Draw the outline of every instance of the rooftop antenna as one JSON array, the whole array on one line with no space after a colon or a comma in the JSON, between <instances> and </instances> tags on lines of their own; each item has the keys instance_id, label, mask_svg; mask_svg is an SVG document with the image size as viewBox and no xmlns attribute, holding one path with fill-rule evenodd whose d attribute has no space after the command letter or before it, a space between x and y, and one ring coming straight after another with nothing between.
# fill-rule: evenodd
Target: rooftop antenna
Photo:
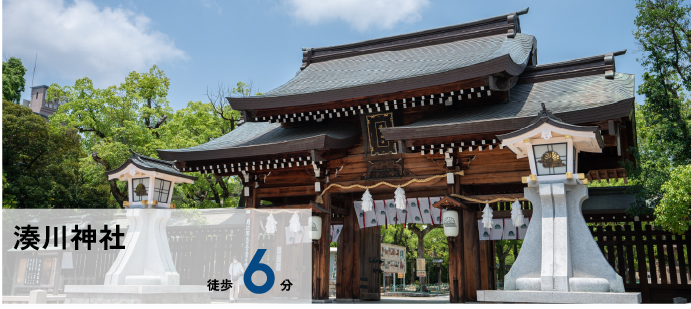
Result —
<instances>
[{"instance_id":1,"label":"rooftop antenna","mask_svg":"<svg viewBox=\"0 0 691 309\"><path fill-rule=\"evenodd\" d=\"M36 52L35 63L34 68L32 76L32 89L34 85L34 79L36 67L37 59L37 54Z\"/></svg>"}]
</instances>

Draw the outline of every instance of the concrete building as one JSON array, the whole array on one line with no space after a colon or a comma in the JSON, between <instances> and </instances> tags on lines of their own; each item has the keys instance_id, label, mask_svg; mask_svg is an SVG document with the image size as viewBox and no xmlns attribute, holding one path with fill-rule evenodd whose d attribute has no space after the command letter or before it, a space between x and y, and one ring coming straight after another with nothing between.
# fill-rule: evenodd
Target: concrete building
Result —
<instances>
[{"instance_id":1,"label":"concrete building","mask_svg":"<svg viewBox=\"0 0 691 309\"><path fill-rule=\"evenodd\" d=\"M55 113L60 105L65 104L56 100L51 102L47 101L47 94L48 86L44 85L39 86L31 87L31 96L30 100L24 100L22 105L31 108L34 113L47 117Z\"/></svg>"}]
</instances>

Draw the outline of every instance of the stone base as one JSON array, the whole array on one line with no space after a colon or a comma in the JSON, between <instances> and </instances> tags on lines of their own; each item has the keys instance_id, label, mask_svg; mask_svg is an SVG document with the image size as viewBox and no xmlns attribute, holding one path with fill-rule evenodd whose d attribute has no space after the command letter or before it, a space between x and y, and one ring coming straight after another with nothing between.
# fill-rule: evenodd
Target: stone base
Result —
<instances>
[{"instance_id":1,"label":"stone base","mask_svg":"<svg viewBox=\"0 0 691 309\"><path fill-rule=\"evenodd\" d=\"M65 304L72 303L92 303L103 304L107 303L120 304L166 304L201 303L206 304L211 303L211 294L206 286L186 286L182 285L172 286L148 285L67 285L64 290L66 295Z\"/></svg>"},{"instance_id":2,"label":"stone base","mask_svg":"<svg viewBox=\"0 0 691 309\"><path fill-rule=\"evenodd\" d=\"M617 303L642 303L641 293L621 293L599 292L569 292L549 291L501 290L481 290L477 291L477 302L523 303L552 303L575 304L594 304Z\"/></svg>"}]
</instances>

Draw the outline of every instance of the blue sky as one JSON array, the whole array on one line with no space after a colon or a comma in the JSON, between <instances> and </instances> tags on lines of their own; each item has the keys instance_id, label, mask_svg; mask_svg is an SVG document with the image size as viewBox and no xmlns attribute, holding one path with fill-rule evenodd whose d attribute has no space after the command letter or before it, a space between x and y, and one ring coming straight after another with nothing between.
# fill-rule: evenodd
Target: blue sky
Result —
<instances>
[{"instance_id":1,"label":"blue sky","mask_svg":"<svg viewBox=\"0 0 691 309\"><path fill-rule=\"evenodd\" d=\"M522 32L536 37L538 41L538 63L548 63L627 49L627 54L616 58L617 71L634 74L639 85L643 70L636 60L638 54L633 34L636 10L634 1L528 1L340 0L324 1L296 0L226 1L214 0L192 1L115 1L3 0L3 58L13 56L21 58L28 69L26 100L31 83L34 57L39 54L33 85L57 83L61 85L72 85L77 78L89 76L99 88L120 83L129 71L147 71L154 63L162 68L171 81L168 98L173 109L183 108L190 101L206 101L205 90L220 83L233 84L239 81L251 81L258 91L268 91L284 83L294 76L301 64L301 47L315 47L340 44L456 24L507 13L530 7L530 12L520 17Z\"/></svg>"}]
</instances>

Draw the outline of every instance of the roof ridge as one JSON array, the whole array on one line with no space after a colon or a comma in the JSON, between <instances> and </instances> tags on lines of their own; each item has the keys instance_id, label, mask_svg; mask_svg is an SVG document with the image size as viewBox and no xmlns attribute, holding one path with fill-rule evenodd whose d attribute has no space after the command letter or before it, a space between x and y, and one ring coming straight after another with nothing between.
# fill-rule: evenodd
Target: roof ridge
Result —
<instances>
[{"instance_id":1,"label":"roof ridge","mask_svg":"<svg viewBox=\"0 0 691 309\"><path fill-rule=\"evenodd\" d=\"M625 48L624 50L601 54L597 55L589 56L567 60L549 63L532 66L527 67L526 70L531 69L541 69L549 67L559 66L568 64L572 64L577 62L589 60L598 59L608 56L618 56L623 55L628 51Z\"/></svg>"},{"instance_id":2,"label":"roof ridge","mask_svg":"<svg viewBox=\"0 0 691 309\"><path fill-rule=\"evenodd\" d=\"M550 63L531 66L526 67L524 71L520 76L518 83L532 83L581 76L604 74L605 78L609 79L613 79L616 72L614 57L625 54L627 49L619 51L562 61Z\"/></svg>"},{"instance_id":3,"label":"roof ridge","mask_svg":"<svg viewBox=\"0 0 691 309\"><path fill-rule=\"evenodd\" d=\"M142 155L135 152L131 149L129 149L132 155L131 157L133 158L146 160L159 163L171 165L171 166L175 167L174 165L175 161L168 161L154 158Z\"/></svg>"},{"instance_id":4,"label":"roof ridge","mask_svg":"<svg viewBox=\"0 0 691 309\"><path fill-rule=\"evenodd\" d=\"M384 37L345 44L311 48L303 48L303 57L301 70L305 69L310 63L387 50L408 48L412 45L420 44L441 43L445 42L499 34L504 33L510 38L521 31L518 16L528 14L529 6L518 11L487 18L464 23Z\"/></svg>"}]
</instances>

